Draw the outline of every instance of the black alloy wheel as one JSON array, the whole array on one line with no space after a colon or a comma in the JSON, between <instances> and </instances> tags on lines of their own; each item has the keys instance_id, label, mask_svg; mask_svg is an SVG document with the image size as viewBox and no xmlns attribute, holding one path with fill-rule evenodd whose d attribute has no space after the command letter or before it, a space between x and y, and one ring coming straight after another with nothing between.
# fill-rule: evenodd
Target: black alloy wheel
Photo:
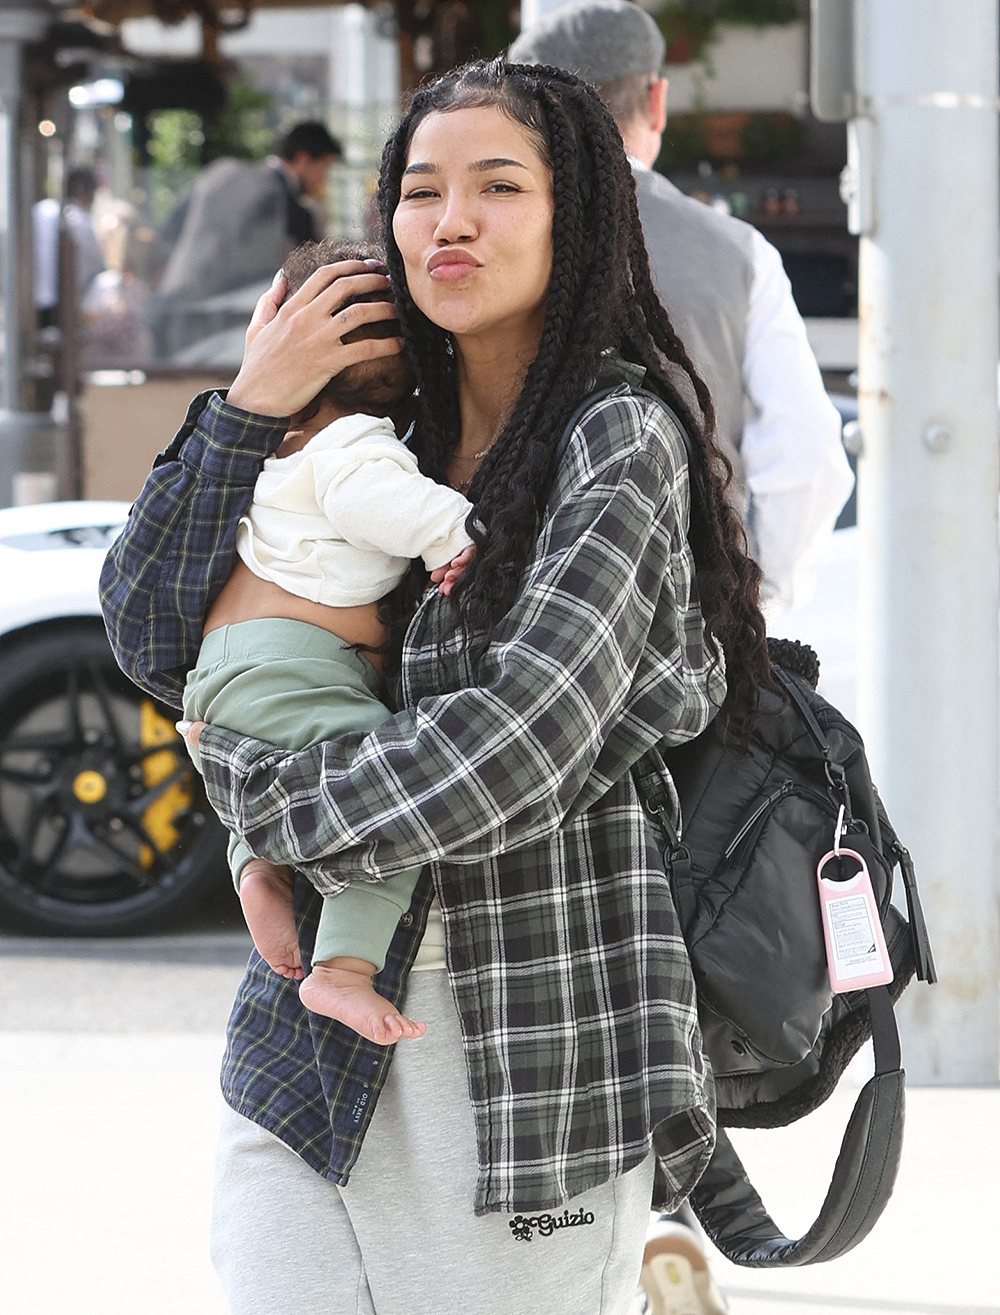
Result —
<instances>
[{"instance_id":1,"label":"black alloy wheel","mask_svg":"<svg viewBox=\"0 0 1000 1315\"><path fill-rule=\"evenodd\" d=\"M175 923L228 879L225 832L207 804L200 779L173 725L176 714L143 694L119 671L100 623L81 619L58 623L14 640L0 650L0 926L34 933L90 936L158 930Z\"/></svg>"}]
</instances>

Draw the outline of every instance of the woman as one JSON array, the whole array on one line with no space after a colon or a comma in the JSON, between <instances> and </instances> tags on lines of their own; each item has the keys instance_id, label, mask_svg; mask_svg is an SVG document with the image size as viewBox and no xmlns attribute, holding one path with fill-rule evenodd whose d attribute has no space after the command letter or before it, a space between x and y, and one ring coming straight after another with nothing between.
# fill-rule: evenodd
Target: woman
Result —
<instances>
[{"instance_id":1,"label":"woman","mask_svg":"<svg viewBox=\"0 0 1000 1315\"><path fill-rule=\"evenodd\" d=\"M412 443L424 471L468 492L477 557L448 597L426 590L397 650L399 710L376 730L291 755L215 726L191 728L214 806L255 852L295 868L300 940L308 956L319 896L426 864L377 984L428 1023L426 1037L395 1056L299 1009L294 989L252 959L231 1018L214 1230L215 1255L235 1312L275 1311L279 1300L326 1312L626 1312L634 1294L650 1200L669 1209L691 1189L713 1148L712 1088L700 1048L692 983L654 836L628 771L650 745L694 737L718 711L728 686L744 697L768 676L755 570L725 502L708 398L653 292L626 159L612 121L589 88L557 70L492 63L473 64L419 92L384 151L380 191L392 280L420 388ZM275 296L258 307L244 365L226 402L201 403L141 500L105 571L105 609L119 657L163 695L194 656L183 634L210 595L205 565L227 555L250 475L315 382L306 363L332 309L332 293L317 279L278 310ZM556 459L566 424L594 391L603 395L577 417L566 452ZM657 397L632 391L642 381L681 416L689 445ZM447 972L432 939L443 916Z\"/></svg>"}]
</instances>

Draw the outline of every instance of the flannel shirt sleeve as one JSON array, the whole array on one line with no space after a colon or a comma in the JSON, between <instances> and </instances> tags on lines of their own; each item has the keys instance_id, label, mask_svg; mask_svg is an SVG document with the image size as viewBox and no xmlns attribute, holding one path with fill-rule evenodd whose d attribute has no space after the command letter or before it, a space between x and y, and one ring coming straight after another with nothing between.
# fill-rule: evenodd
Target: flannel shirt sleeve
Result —
<instances>
[{"instance_id":1,"label":"flannel shirt sleeve","mask_svg":"<svg viewBox=\"0 0 1000 1315\"><path fill-rule=\"evenodd\" d=\"M201 731L199 752L209 798L226 826L244 838L253 851L303 871L322 893L335 893L355 879L380 880L432 860L477 864L499 852L530 844L556 830L566 817L593 802L665 733L676 743L698 734L714 715L711 662L699 613L691 624L692 561L686 539L687 475L680 438L665 444L663 411L635 398L616 398L592 414L580 477L548 518L521 592L479 665L479 685L423 698L367 735L347 735L292 754L212 725ZM592 770L617 733L617 761Z\"/></svg>"},{"instance_id":2,"label":"flannel shirt sleeve","mask_svg":"<svg viewBox=\"0 0 1000 1315\"><path fill-rule=\"evenodd\" d=\"M123 532L109 550L100 575L101 604L111 645L118 663L134 683L172 706L180 707L186 671L193 665L201 642L203 622L209 606L230 573L235 557L236 526L249 505L263 461L280 441L287 427L287 418L255 415L230 406L219 392L205 392L193 399L181 430L156 461L130 513Z\"/></svg>"}]
</instances>

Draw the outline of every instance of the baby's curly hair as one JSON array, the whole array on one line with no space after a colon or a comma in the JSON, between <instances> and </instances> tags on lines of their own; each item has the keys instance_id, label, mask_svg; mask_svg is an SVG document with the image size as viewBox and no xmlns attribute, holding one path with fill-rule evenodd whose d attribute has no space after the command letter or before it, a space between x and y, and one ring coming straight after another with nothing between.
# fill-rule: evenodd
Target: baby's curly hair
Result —
<instances>
[{"instance_id":1,"label":"baby's curly hair","mask_svg":"<svg viewBox=\"0 0 1000 1315\"><path fill-rule=\"evenodd\" d=\"M412 370L406 358L401 356L349 367L331 380L294 418L297 424L312 419L324 402L352 406L370 396L379 411L391 409L399 398L412 392ZM281 268L287 284L286 297L295 294L318 268L343 261L385 260L384 252L374 244L329 236L317 242L307 241L292 250ZM398 336L398 321L387 319L360 326L344 336L343 341L349 342L371 337ZM347 300L344 307L360 302L392 301L392 293L388 289L358 295Z\"/></svg>"},{"instance_id":2,"label":"baby's curly hair","mask_svg":"<svg viewBox=\"0 0 1000 1315\"><path fill-rule=\"evenodd\" d=\"M323 266L349 260L361 261L375 259L384 261L385 253L373 244L355 241L337 237L327 237L319 241L307 241L294 248L287 257L282 268L287 284L287 295L291 295L299 290L312 273ZM389 293L365 296L364 300L389 299Z\"/></svg>"}]
</instances>

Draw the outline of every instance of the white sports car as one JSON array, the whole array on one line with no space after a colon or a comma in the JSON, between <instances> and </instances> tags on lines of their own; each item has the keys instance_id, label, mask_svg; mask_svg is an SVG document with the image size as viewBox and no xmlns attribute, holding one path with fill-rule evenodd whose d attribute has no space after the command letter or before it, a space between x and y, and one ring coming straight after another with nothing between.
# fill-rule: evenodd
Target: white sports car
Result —
<instances>
[{"instance_id":1,"label":"white sports car","mask_svg":"<svg viewBox=\"0 0 1000 1315\"><path fill-rule=\"evenodd\" d=\"M134 687L119 670L110 651L99 609L98 580L102 559L128 514L127 502L61 502L0 511L0 859L0 926L52 934L97 935L149 931L177 920L228 881L224 831L205 801L200 778L191 767L174 728L175 714ZM854 710L856 529L837 532L814 603L777 623L780 635L812 643L823 663L822 691L849 717Z\"/></svg>"},{"instance_id":2,"label":"white sports car","mask_svg":"<svg viewBox=\"0 0 1000 1315\"><path fill-rule=\"evenodd\" d=\"M116 667L105 633L98 602L98 578L104 554L127 516L128 504L120 502L66 502L0 510L0 867L0 927L52 934L121 934L155 929L174 921L215 890L226 875L224 831L205 802L200 784L174 729L175 714L138 690Z\"/></svg>"}]
</instances>

